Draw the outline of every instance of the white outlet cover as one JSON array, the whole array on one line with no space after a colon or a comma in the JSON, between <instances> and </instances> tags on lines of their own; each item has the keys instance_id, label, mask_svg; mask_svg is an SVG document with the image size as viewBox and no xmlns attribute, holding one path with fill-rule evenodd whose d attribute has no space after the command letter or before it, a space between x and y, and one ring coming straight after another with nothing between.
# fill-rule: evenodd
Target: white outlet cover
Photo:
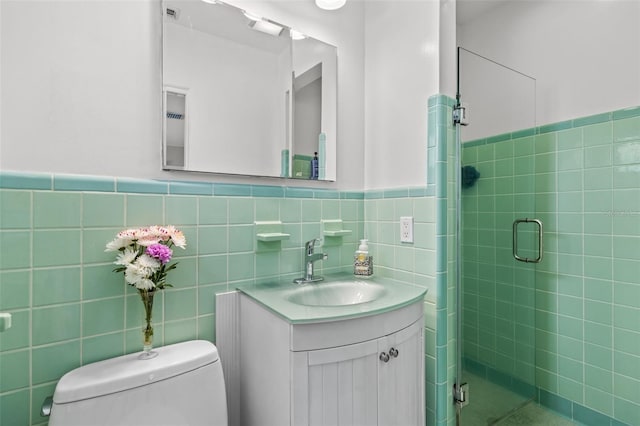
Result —
<instances>
[{"instance_id":1,"label":"white outlet cover","mask_svg":"<svg viewBox=\"0 0 640 426\"><path fill-rule=\"evenodd\" d=\"M413 217L404 216L400 218L400 241L406 243L414 243L414 222Z\"/></svg>"}]
</instances>

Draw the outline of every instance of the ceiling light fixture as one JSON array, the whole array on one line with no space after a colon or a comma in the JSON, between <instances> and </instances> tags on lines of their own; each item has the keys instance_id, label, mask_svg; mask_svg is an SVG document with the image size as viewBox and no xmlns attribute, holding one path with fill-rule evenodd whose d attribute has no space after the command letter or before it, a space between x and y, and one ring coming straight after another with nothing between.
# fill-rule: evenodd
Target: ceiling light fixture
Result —
<instances>
[{"instance_id":1,"label":"ceiling light fixture","mask_svg":"<svg viewBox=\"0 0 640 426\"><path fill-rule=\"evenodd\" d=\"M320 8L326 10L335 10L340 8L345 5L346 1L347 0L315 0L315 4Z\"/></svg>"}]
</instances>

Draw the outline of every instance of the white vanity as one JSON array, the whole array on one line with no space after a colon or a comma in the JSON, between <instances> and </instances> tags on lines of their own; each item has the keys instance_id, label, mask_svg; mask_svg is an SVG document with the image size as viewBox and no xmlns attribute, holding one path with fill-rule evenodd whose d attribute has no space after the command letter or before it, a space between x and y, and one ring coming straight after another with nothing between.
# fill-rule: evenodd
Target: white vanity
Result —
<instances>
[{"instance_id":1,"label":"white vanity","mask_svg":"<svg viewBox=\"0 0 640 426\"><path fill-rule=\"evenodd\" d=\"M387 279L360 281L343 277L301 286L286 282L268 285L243 286L235 296L238 322L235 327L239 337L235 342L235 366L229 378L239 397L239 418L234 419L237 424L258 426L311 425L424 425L424 380L423 303L425 289ZM218 348L224 348L224 341L218 341ZM221 352L223 367L226 358Z\"/></svg>"}]
</instances>

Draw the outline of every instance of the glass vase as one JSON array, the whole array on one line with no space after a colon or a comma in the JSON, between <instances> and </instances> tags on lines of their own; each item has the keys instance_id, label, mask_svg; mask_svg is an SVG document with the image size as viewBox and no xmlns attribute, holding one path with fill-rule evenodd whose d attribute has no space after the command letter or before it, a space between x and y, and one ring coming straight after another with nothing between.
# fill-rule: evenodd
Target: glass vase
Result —
<instances>
[{"instance_id":1,"label":"glass vase","mask_svg":"<svg viewBox=\"0 0 640 426\"><path fill-rule=\"evenodd\" d=\"M154 358L159 354L155 351L153 351L153 334L152 315L154 290L146 290L138 289L144 306L144 322L145 324L142 331L143 333L143 350L137 359L146 360Z\"/></svg>"}]
</instances>

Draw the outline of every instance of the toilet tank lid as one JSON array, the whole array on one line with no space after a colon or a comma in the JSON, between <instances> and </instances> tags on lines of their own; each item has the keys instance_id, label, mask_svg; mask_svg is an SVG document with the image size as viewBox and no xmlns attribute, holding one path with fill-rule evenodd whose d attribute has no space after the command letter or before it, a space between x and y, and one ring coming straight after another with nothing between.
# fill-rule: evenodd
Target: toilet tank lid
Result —
<instances>
[{"instance_id":1,"label":"toilet tank lid","mask_svg":"<svg viewBox=\"0 0 640 426\"><path fill-rule=\"evenodd\" d=\"M144 360L137 359L139 353L134 353L85 365L67 373L61 378L56 387L53 398L55 404L62 404L105 395L131 389L183 374L215 362L219 359L217 349L210 341L195 340L157 348L158 356L152 359Z\"/></svg>"}]
</instances>

